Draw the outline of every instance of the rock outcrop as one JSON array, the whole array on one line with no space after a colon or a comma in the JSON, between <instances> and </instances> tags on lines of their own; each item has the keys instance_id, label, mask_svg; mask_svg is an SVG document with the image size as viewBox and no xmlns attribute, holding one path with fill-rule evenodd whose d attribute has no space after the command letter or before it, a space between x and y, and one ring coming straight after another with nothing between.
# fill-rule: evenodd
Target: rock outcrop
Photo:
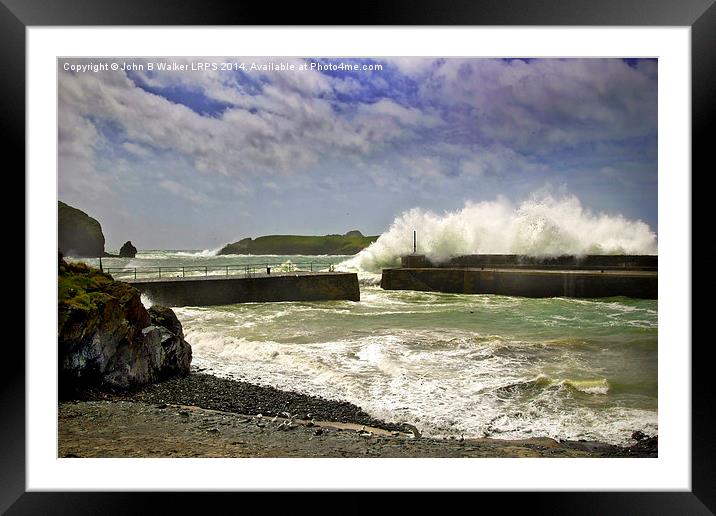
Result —
<instances>
[{"instance_id":1,"label":"rock outcrop","mask_svg":"<svg viewBox=\"0 0 716 516\"><path fill-rule=\"evenodd\" d=\"M59 201L58 206L58 245L60 252L67 256L88 257L97 257L104 256L105 239L99 222L82 211Z\"/></svg>"},{"instance_id":2,"label":"rock outcrop","mask_svg":"<svg viewBox=\"0 0 716 516\"><path fill-rule=\"evenodd\" d=\"M134 258L137 253L137 248L130 242L132 241L128 241L124 243L119 252L119 256L121 257Z\"/></svg>"},{"instance_id":3,"label":"rock outcrop","mask_svg":"<svg viewBox=\"0 0 716 516\"><path fill-rule=\"evenodd\" d=\"M192 356L191 346L185 341L181 325L173 312L169 308L153 307L147 310L141 302L139 291L127 283L115 281L110 276L83 264L67 264L60 255L58 276L59 284L58 295L58 365L60 394L65 395L78 389L91 388L123 390L175 376L188 375Z\"/></svg>"}]
</instances>

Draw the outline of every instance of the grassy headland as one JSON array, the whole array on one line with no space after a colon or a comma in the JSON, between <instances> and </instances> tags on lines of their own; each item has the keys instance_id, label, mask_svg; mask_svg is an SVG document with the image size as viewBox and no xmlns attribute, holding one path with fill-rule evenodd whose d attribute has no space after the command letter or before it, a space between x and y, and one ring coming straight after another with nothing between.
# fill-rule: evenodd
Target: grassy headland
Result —
<instances>
[{"instance_id":1,"label":"grassy headland","mask_svg":"<svg viewBox=\"0 0 716 516\"><path fill-rule=\"evenodd\" d=\"M121 290L132 289L129 285L113 281L111 276L80 262L76 263L68 263L60 258L58 270L58 300L59 322L60 328L73 311L89 312L96 309L100 305L107 302L113 295L118 294L123 297Z\"/></svg>"},{"instance_id":2,"label":"grassy headland","mask_svg":"<svg viewBox=\"0 0 716 516\"><path fill-rule=\"evenodd\" d=\"M226 245L217 253L220 255L237 254L272 255L354 255L377 240L378 236L364 236L358 231L353 230L343 235L308 236L298 235L271 235L259 237L255 239L247 238Z\"/></svg>"}]
</instances>

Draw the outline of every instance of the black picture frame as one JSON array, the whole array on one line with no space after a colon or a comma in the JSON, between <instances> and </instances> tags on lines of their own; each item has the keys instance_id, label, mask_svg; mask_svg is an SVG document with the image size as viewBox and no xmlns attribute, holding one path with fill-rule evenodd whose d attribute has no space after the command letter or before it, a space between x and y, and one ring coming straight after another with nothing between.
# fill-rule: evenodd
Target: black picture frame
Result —
<instances>
[{"instance_id":1,"label":"black picture frame","mask_svg":"<svg viewBox=\"0 0 716 516\"><path fill-rule=\"evenodd\" d=\"M33 26L138 25L342 25L349 21L351 25L456 25L691 26L692 50L692 167L705 169L708 148L712 145L706 132L714 118L713 94L716 90L716 9L713 0L462 0L450 2L433 0L354 3L349 16L340 14L336 2L286 3L279 7L263 2L194 0L155 0L147 3L136 0L0 0L0 106L0 133L6 162L25 169L25 97L26 29ZM189 497L189 493L131 493L25 492L25 352L20 346L6 341L3 352L5 364L0 380L0 511L9 514L123 514L146 511L152 503L160 504L163 511L190 508L191 504L208 504L206 493ZM716 510L716 447L710 420L714 405L714 390L709 384L712 375L707 346L691 346L691 342L674 344L692 347L692 491L670 492L509 493L510 503L526 501L533 512L599 514L713 514ZM221 494L221 498L236 508L262 499L242 493ZM505 494L485 493L481 497L505 498ZM422 495L414 498L421 504Z\"/></svg>"}]
</instances>

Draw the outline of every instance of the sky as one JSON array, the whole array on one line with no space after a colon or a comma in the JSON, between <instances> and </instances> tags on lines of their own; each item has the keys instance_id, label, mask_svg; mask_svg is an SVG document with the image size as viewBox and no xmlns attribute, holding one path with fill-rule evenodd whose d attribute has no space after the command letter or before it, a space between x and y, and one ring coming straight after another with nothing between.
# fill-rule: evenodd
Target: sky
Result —
<instances>
[{"instance_id":1,"label":"sky","mask_svg":"<svg viewBox=\"0 0 716 516\"><path fill-rule=\"evenodd\" d=\"M521 59L395 58L364 59L272 58L189 58L58 59L58 199L85 211L102 223L107 249L117 249L129 239L140 249L213 249L242 238L273 234L340 234L356 229L370 236L384 232L399 214L416 207L440 213L462 209L466 203L505 198L517 203L541 190L576 196L586 210L644 221L657 232L657 61L637 59Z\"/></svg>"}]
</instances>

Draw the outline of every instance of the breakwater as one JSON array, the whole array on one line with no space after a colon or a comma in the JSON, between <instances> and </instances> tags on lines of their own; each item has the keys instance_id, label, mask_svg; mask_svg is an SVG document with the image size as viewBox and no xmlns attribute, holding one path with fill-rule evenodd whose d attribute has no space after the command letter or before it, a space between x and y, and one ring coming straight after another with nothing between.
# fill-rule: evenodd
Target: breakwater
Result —
<instances>
[{"instance_id":1,"label":"breakwater","mask_svg":"<svg viewBox=\"0 0 716 516\"><path fill-rule=\"evenodd\" d=\"M313 301L340 300L360 301L360 292L356 273L328 272L291 272L289 273L253 274L247 277L227 276L189 277L138 279L125 280L151 299L155 303L170 307L187 306L203 306L258 302Z\"/></svg>"},{"instance_id":2,"label":"breakwater","mask_svg":"<svg viewBox=\"0 0 716 516\"><path fill-rule=\"evenodd\" d=\"M424 268L428 267L449 268L476 268L489 267L505 269L519 268L577 270L610 270L633 271L639 270L658 271L658 256L654 255L586 255L582 256L566 255L551 257L505 254L481 254L456 256L444 261L434 263L423 255L413 254L401 257L401 266L408 268Z\"/></svg>"},{"instance_id":3,"label":"breakwater","mask_svg":"<svg viewBox=\"0 0 716 516\"><path fill-rule=\"evenodd\" d=\"M528 297L574 297L591 298L621 296L646 299L656 299L658 295L658 265L656 256L609 256L591 255L582 257L564 256L553 258L544 258L513 255L473 255L456 257L439 264L434 264L421 255L403 256L402 267L382 270L381 287L387 290L411 290L471 294L495 294Z\"/></svg>"}]
</instances>

